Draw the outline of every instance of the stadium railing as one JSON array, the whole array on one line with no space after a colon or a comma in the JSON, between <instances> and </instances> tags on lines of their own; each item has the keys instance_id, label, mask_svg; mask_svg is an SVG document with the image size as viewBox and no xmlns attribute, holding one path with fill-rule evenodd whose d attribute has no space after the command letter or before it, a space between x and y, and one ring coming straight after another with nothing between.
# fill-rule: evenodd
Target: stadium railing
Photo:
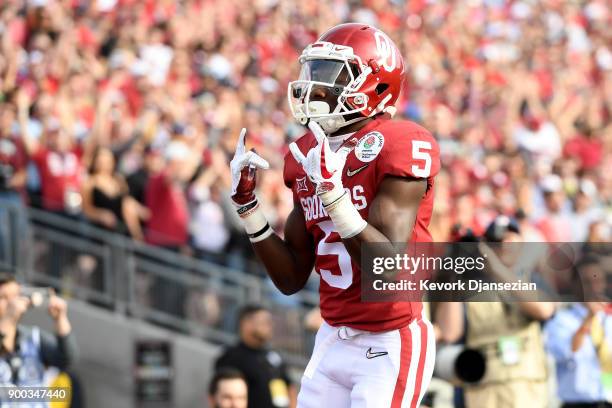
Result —
<instances>
[{"instance_id":1,"label":"stadium railing","mask_svg":"<svg viewBox=\"0 0 612 408\"><path fill-rule=\"evenodd\" d=\"M262 303L271 308L275 321L275 333L273 346L283 351L289 363L295 366L304 366L312 344L312 337L303 327L304 316L318 304L318 294L312 290L305 290L289 298L284 298L267 279L132 240L128 237L99 228L78 217L68 217L32 208L25 208L0 201L0 267L14 273L20 280L29 284L53 287L65 297L81 299L116 312L152 322L218 344L228 344L236 340L236 313L242 305L255 302Z\"/></svg>"}]
</instances>

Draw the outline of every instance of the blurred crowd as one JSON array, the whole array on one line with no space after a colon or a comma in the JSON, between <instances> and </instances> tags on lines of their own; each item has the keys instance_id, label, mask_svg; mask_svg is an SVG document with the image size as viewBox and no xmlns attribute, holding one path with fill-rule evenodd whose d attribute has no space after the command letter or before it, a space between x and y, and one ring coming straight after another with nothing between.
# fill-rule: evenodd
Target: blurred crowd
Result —
<instances>
[{"instance_id":1,"label":"blurred crowd","mask_svg":"<svg viewBox=\"0 0 612 408\"><path fill-rule=\"evenodd\" d=\"M293 204L291 194L282 181L283 158L288 144L305 130L294 121L287 105L286 84L298 76L298 56L303 48L329 27L348 20L368 23L383 29L399 46L409 68L396 116L419 122L429 129L440 143L443 169L436 179L434 212L430 229L435 241L451 241L470 233L482 237L488 224L500 213L516 217L524 241L610 242L612 209L612 13L606 0L517 0L430 1L426 0L314 0L301 2L285 0L223 0L6 0L0 1L0 202L24 203L74 219L86 219L99 226L165 248L245 270L256 270L248 240L229 200L230 177L228 165L241 127L248 128L247 143L271 163L272 170L260 172L259 193L268 220L279 232ZM584 337L612 339L612 325L603 331L595 317L611 314L604 306L575 304L549 323L548 332L577 333L550 347L560 366L569 351L583 350L586 372L611 355L594 339L583 348ZM572 402L572 381L560 375L559 382ZM611 368L605 365L608 389L612 389ZM545 320L549 315L526 319L525 328L535 320ZM464 321L463 311L455 310L456 321ZM601 399L600 390L595 390L593 400Z\"/></svg>"},{"instance_id":2,"label":"blurred crowd","mask_svg":"<svg viewBox=\"0 0 612 408\"><path fill-rule=\"evenodd\" d=\"M292 206L291 195L282 182L282 161L288 142L304 132L292 119L286 103L286 83L298 76L298 54L324 30L343 21L368 22L384 30L398 43L409 68L397 116L420 122L433 132L441 145L443 170L437 178L435 206L431 229L436 241L448 241L470 230L477 234L499 213L517 215L531 241L609 241L612 195L612 114L612 55L609 25L612 17L606 1L523 1L477 0L460 4L439 1L349 0L294 2L282 0L259 0L245 8L242 1L172 0L8 0L0 5L0 196L70 216L83 216L98 225L161 246L241 268L249 247L226 195L230 183L228 165L240 127L248 127L247 142L271 163L273 170L264 172L258 185L271 223L280 228Z\"/></svg>"}]
</instances>

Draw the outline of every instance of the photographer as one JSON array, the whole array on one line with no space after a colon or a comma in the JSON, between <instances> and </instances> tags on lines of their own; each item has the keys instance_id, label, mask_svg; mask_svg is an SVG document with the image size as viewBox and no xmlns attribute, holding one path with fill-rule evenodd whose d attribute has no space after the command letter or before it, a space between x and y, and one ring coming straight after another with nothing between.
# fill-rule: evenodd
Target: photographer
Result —
<instances>
[{"instance_id":1,"label":"photographer","mask_svg":"<svg viewBox=\"0 0 612 408\"><path fill-rule=\"evenodd\" d=\"M526 407L543 408L548 406L546 357L543 344L540 322L549 319L555 310L553 304L548 302L529 302L516 299L512 302L504 302L500 296L498 301L477 301L477 299L464 303L462 308L439 307L435 318L442 332L453 332L454 336L445 340L452 343L465 336L465 344L467 348L477 351L484 356L486 369L483 377L477 383L464 385L465 407L470 408L488 407L493 408L503 408ZM488 227L484 237L484 242L504 244L493 249L481 241L479 248L486 251L490 269L497 275L504 275L505 271L495 270L499 268L513 268L519 260L521 254L508 249L513 243L521 242L518 224L512 219L500 215Z\"/></svg>"},{"instance_id":2,"label":"photographer","mask_svg":"<svg viewBox=\"0 0 612 408\"><path fill-rule=\"evenodd\" d=\"M20 319L30 306L38 300L34 296L28 297L22 295L20 285L12 275L0 273L0 384L7 386L45 386L44 377L46 368L52 366L64 370L74 361L76 347L70 323L67 316L67 303L52 292L48 299L48 311L55 324L55 335L41 330L37 327L24 326L19 324Z\"/></svg>"}]
</instances>

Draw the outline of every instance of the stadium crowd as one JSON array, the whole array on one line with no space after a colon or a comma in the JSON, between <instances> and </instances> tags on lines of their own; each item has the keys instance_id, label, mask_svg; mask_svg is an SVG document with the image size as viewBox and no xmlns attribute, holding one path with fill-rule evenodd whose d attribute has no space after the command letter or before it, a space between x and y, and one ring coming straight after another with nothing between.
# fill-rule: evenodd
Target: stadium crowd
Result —
<instances>
[{"instance_id":1,"label":"stadium crowd","mask_svg":"<svg viewBox=\"0 0 612 408\"><path fill-rule=\"evenodd\" d=\"M499 213L517 217L523 241L610 242L612 234L612 41L610 27L612 14L606 0L574 1L547 0L537 1L472 0L465 2L415 0L252 1L247 8L241 0L7 0L0 3L0 201L23 203L70 217L84 218L102 227L155 245L246 270L257 270L246 237L228 197L230 178L228 163L241 127L248 127L247 143L270 162L273 170L261 172L258 185L268 219L279 232L293 204L290 191L283 185L282 166L288 143L305 130L295 123L287 107L286 84L297 77L299 52L325 30L344 21L359 21L379 26L399 45L409 68L396 116L418 121L433 132L441 147L443 169L437 177L435 206L430 229L435 241L451 241L470 231L479 236Z\"/></svg>"},{"instance_id":2,"label":"stadium crowd","mask_svg":"<svg viewBox=\"0 0 612 408\"><path fill-rule=\"evenodd\" d=\"M55 212L81 213L92 222L154 244L194 253L214 261L227 262L224 254L248 251L227 197L229 174L227 164L241 126L248 127L248 143L272 163L273 171L263 172L259 184L269 217L278 229L292 207L291 196L282 183L281 169L287 143L304 131L292 120L286 101L286 83L297 76L299 51L329 26L348 20L372 23L390 34L400 47L410 68L397 115L421 122L434 133L441 145L444 169L438 178L432 232L436 241L448 241L468 228L478 235L497 213L518 214L531 240L566 241L609 240L612 151L612 54L608 27L611 16L605 1L570 2L474 1L460 7L446 2L372 0L368 1L300 2L262 0L245 9L239 1L116 1L40 0L4 2L0 9L1 52L0 57L0 153L2 198L12 191L22 200Z\"/></svg>"}]
</instances>

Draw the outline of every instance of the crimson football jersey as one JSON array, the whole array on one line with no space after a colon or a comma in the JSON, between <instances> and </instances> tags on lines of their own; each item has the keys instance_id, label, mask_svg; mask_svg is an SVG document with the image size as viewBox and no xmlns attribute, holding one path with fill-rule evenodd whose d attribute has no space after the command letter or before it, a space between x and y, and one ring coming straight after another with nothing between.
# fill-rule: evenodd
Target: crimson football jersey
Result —
<instances>
[{"instance_id":1,"label":"crimson football jersey","mask_svg":"<svg viewBox=\"0 0 612 408\"><path fill-rule=\"evenodd\" d=\"M312 234L316 252L315 269L320 276L320 304L322 316L332 326L344 325L357 329L371 331L384 331L397 329L405 326L421 313L422 306L420 302L361 302L361 273L359 264L352 261L322 203L301 165L288 153L285 157L284 182L293 192L294 201L302 208L308 232ZM426 129L412 122L389 120L386 115L372 121L347 139L357 139L357 145L348 156L342 176L342 182L360 215L367 221L370 206L376 195L379 185L386 176L427 179L427 190L421 201L410 242L431 242L431 236L427 228L432 214L434 178L440 168L439 149L436 141ZM313 134L309 132L295 142L304 155L318 143Z\"/></svg>"}]
</instances>

